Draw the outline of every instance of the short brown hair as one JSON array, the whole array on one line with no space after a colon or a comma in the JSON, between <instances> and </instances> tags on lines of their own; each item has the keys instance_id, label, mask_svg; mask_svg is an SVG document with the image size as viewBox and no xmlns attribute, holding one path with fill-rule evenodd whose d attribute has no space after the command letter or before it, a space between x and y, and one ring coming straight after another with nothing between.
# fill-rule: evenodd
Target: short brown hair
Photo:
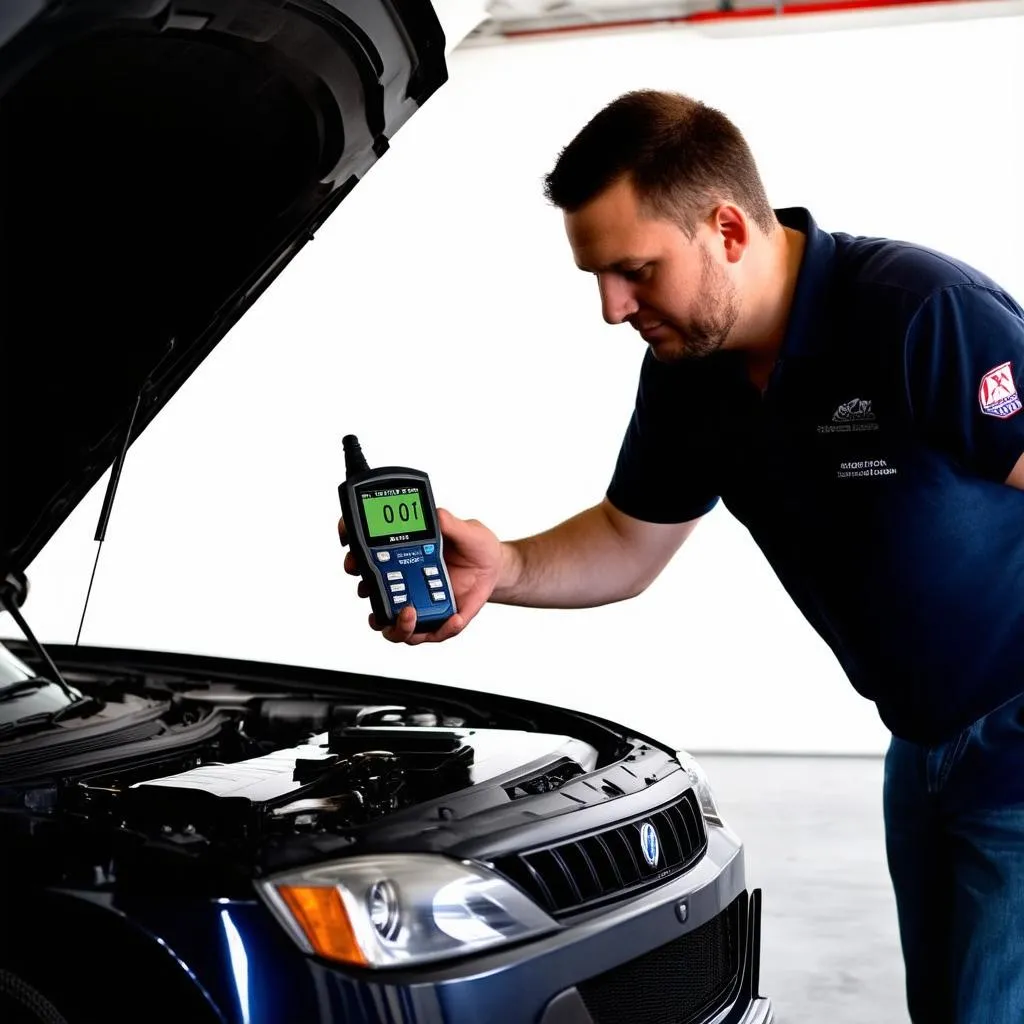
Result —
<instances>
[{"instance_id":1,"label":"short brown hair","mask_svg":"<svg viewBox=\"0 0 1024 1024\"><path fill-rule=\"evenodd\" d=\"M630 177L646 212L675 221L693 239L698 225L720 202L732 202L744 209L766 235L771 233L778 224L750 149L740 131L723 113L682 94L643 89L624 94L601 110L562 151L553 170L545 178L544 195L555 205L571 214L624 176Z\"/></svg>"}]
</instances>

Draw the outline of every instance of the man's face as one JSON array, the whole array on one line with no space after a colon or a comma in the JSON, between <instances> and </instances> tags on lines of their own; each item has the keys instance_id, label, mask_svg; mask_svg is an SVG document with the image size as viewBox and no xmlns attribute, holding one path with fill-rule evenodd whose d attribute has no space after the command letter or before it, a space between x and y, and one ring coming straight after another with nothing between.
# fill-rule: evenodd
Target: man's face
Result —
<instances>
[{"instance_id":1,"label":"man's face","mask_svg":"<svg viewBox=\"0 0 1024 1024\"><path fill-rule=\"evenodd\" d=\"M604 319L610 324L628 323L638 331L660 361L708 355L723 346L737 320L740 307L737 288L713 230L703 224L692 242L675 223L643 214L631 183L624 179L610 187L577 212L565 214L566 231L578 267L597 276Z\"/></svg>"}]
</instances>

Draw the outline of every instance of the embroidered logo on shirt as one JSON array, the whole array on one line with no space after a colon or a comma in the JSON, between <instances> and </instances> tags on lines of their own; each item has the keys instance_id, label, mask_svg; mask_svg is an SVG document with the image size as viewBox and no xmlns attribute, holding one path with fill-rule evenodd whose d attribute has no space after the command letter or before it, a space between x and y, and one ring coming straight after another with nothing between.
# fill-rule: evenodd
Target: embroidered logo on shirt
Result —
<instances>
[{"instance_id":1,"label":"embroidered logo on shirt","mask_svg":"<svg viewBox=\"0 0 1024 1024\"><path fill-rule=\"evenodd\" d=\"M1017 392L1012 373L1011 363L1007 361L990 370L982 377L979 388L979 402L982 413L1000 418L1008 418L1021 410L1022 404Z\"/></svg>"},{"instance_id":2,"label":"embroidered logo on shirt","mask_svg":"<svg viewBox=\"0 0 1024 1024\"><path fill-rule=\"evenodd\" d=\"M871 401L856 398L838 406L832 417L833 422L870 421L875 419Z\"/></svg>"},{"instance_id":3,"label":"embroidered logo on shirt","mask_svg":"<svg viewBox=\"0 0 1024 1024\"><path fill-rule=\"evenodd\" d=\"M839 405L834 411L831 424L817 426L818 433L844 433L858 431L871 431L879 429L872 406L872 401L858 398L854 398Z\"/></svg>"}]
</instances>

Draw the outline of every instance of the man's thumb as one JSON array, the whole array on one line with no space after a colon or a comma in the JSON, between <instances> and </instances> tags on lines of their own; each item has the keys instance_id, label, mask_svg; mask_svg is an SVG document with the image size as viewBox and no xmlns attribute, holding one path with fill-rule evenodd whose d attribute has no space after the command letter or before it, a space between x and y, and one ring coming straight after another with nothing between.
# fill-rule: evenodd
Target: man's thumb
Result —
<instances>
[{"instance_id":1,"label":"man's thumb","mask_svg":"<svg viewBox=\"0 0 1024 1024\"><path fill-rule=\"evenodd\" d=\"M464 525L462 520L460 520L444 508L438 506L437 510L438 522L438 526L441 533L447 536L457 537L460 532L460 528Z\"/></svg>"},{"instance_id":2,"label":"man's thumb","mask_svg":"<svg viewBox=\"0 0 1024 1024\"><path fill-rule=\"evenodd\" d=\"M445 509L438 507L438 525L442 535L456 545L471 543L475 535L473 530L481 525L475 520L464 520L455 516Z\"/></svg>"}]
</instances>

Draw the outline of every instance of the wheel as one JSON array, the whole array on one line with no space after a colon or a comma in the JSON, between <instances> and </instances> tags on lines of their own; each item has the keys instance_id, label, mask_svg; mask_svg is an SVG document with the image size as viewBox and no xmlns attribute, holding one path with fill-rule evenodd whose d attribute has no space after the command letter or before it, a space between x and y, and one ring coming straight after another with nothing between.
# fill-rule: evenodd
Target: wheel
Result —
<instances>
[{"instance_id":1,"label":"wheel","mask_svg":"<svg viewBox=\"0 0 1024 1024\"><path fill-rule=\"evenodd\" d=\"M21 977L0 967L0 1019L6 1024L69 1024L66 1020L44 996Z\"/></svg>"}]
</instances>

